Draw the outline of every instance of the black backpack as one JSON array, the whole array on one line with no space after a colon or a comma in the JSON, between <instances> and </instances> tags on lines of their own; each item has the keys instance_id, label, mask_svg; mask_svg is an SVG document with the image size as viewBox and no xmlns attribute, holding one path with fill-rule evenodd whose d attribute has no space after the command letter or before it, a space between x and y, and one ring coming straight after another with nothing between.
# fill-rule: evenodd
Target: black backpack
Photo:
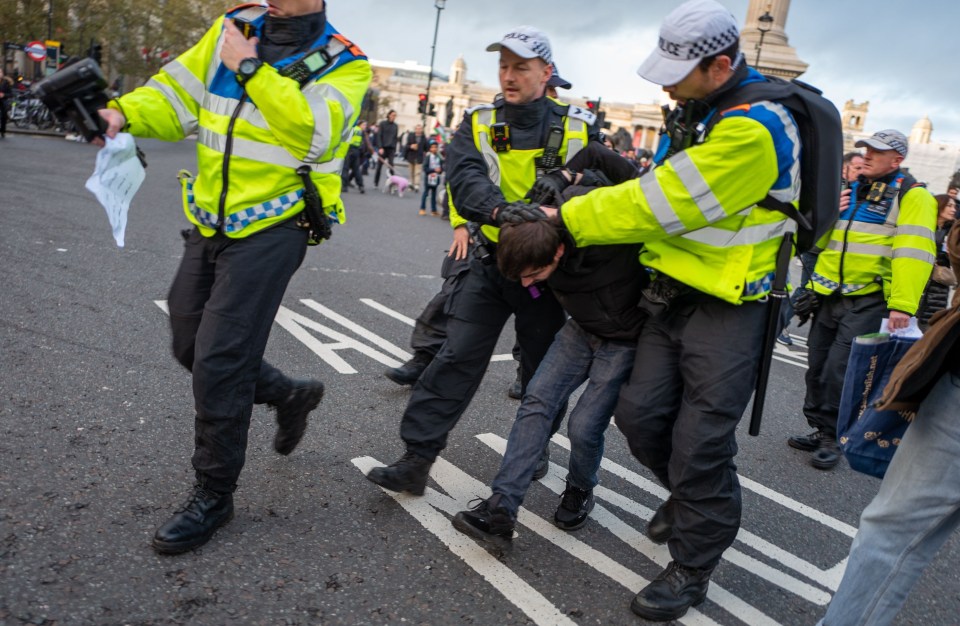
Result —
<instances>
[{"instance_id":1,"label":"black backpack","mask_svg":"<svg viewBox=\"0 0 960 626\"><path fill-rule=\"evenodd\" d=\"M768 196L758 203L761 207L782 212L798 223L796 250L798 254L814 247L816 243L836 222L839 210L843 148L843 139L840 115L835 106L816 88L795 79L790 81L775 77L767 77L767 82L749 83L724 96L715 106L721 114L713 116L711 127L722 119L722 112L739 105L767 101L780 103L790 111L797 123L801 145L800 158L801 189L798 209L792 205Z\"/></svg>"}]
</instances>

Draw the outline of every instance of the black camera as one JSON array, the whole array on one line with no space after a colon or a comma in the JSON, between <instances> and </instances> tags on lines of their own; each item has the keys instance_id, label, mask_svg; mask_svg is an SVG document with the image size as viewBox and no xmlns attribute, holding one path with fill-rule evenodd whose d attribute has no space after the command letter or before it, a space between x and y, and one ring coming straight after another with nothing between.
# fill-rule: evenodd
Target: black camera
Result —
<instances>
[{"instance_id":1,"label":"black camera","mask_svg":"<svg viewBox=\"0 0 960 626\"><path fill-rule=\"evenodd\" d=\"M34 84L31 89L34 95L42 101L59 121L71 121L88 142L103 135L106 125L96 112L100 109L105 108L109 99L105 91L107 83L98 64L92 58L83 58L64 67L50 76Z\"/></svg>"}]
</instances>

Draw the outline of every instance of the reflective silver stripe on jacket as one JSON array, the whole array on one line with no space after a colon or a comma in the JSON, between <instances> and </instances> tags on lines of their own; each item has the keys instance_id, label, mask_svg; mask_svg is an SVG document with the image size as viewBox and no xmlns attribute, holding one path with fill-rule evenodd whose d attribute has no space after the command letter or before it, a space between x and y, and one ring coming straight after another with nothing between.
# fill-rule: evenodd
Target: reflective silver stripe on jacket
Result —
<instances>
[{"instance_id":1,"label":"reflective silver stripe on jacket","mask_svg":"<svg viewBox=\"0 0 960 626\"><path fill-rule=\"evenodd\" d=\"M789 174L790 186L786 188L768 190L769 195L778 200L789 203L799 198L801 182L800 177L800 142L797 125L785 107L781 104L769 101L757 102L750 106L760 106L776 114L784 127L784 131L793 146L792 157L793 161Z\"/></svg>"},{"instance_id":2,"label":"reflective silver stripe on jacket","mask_svg":"<svg viewBox=\"0 0 960 626\"><path fill-rule=\"evenodd\" d=\"M332 140L331 133L331 123L329 107L327 101L334 100L340 103L343 112L344 126L339 143L349 141L353 129L348 123L354 113L354 107L347 98L335 88L328 84L320 82L314 82L303 88L302 92L314 116L314 129L309 150L304 160L309 161L315 161L323 156L328 149Z\"/></svg>"},{"instance_id":3,"label":"reflective silver stripe on jacket","mask_svg":"<svg viewBox=\"0 0 960 626\"><path fill-rule=\"evenodd\" d=\"M198 119L191 111L189 104L183 101L175 89L151 77L145 85L161 92L173 109L180 123L185 136L193 134L198 126ZM201 105L206 90L202 82L198 79L184 66L179 61L175 60L167 64L163 69L178 86L185 91L198 107Z\"/></svg>"},{"instance_id":4,"label":"reflective silver stripe on jacket","mask_svg":"<svg viewBox=\"0 0 960 626\"><path fill-rule=\"evenodd\" d=\"M787 219L773 223L752 225L736 231L731 231L713 227L707 227L688 232L682 235L682 238L718 248L724 248L745 245L757 245L773 239L782 237L786 232L795 232L794 221Z\"/></svg>"},{"instance_id":5,"label":"reflective silver stripe on jacket","mask_svg":"<svg viewBox=\"0 0 960 626\"><path fill-rule=\"evenodd\" d=\"M845 231L849 227L850 231L865 234L887 236L893 236L896 231L896 226L891 224L874 224L855 221L851 222L848 220L838 220L833 228L836 230Z\"/></svg>"},{"instance_id":6,"label":"reflective silver stripe on jacket","mask_svg":"<svg viewBox=\"0 0 960 626\"><path fill-rule=\"evenodd\" d=\"M639 184L650 208L660 225L668 235L674 235L683 232L686 228L674 211L657 180L655 174L640 177Z\"/></svg>"},{"instance_id":7,"label":"reflective silver stripe on jacket","mask_svg":"<svg viewBox=\"0 0 960 626\"><path fill-rule=\"evenodd\" d=\"M905 235L922 237L933 240L935 238L935 234L933 230L927 227L916 225L902 225L896 227L896 235Z\"/></svg>"},{"instance_id":8,"label":"reflective silver stripe on jacket","mask_svg":"<svg viewBox=\"0 0 960 626\"><path fill-rule=\"evenodd\" d=\"M571 138L567 142L567 151L565 163L569 163L572 158L580 151L584 148L584 144L582 136L586 129L586 125L584 121L576 118L567 118L568 131Z\"/></svg>"},{"instance_id":9,"label":"reflective silver stripe on jacket","mask_svg":"<svg viewBox=\"0 0 960 626\"><path fill-rule=\"evenodd\" d=\"M501 183L501 175L498 156L491 144L491 139L487 131L483 129L477 130L480 141L480 149L486 163L490 180L499 187ZM493 109L481 109L476 114L477 124L485 128L489 128L493 122Z\"/></svg>"},{"instance_id":10,"label":"reflective silver stripe on jacket","mask_svg":"<svg viewBox=\"0 0 960 626\"><path fill-rule=\"evenodd\" d=\"M875 244L856 243L848 241L845 247L845 253L869 255L890 258L892 255L892 249L889 245ZM844 241L830 240L827 245L828 249L841 252L844 252Z\"/></svg>"},{"instance_id":11,"label":"reflective silver stripe on jacket","mask_svg":"<svg viewBox=\"0 0 960 626\"><path fill-rule=\"evenodd\" d=\"M677 175L706 221L710 223L716 222L728 216L728 215L708 184L690 158L688 153L684 151L676 154L669 160Z\"/></svg>"},{"instance_id":12,"label":"reflective silver stripe on jacket","mask_svg":"<svg viewBox=\"0 0 960 626\"><path fill-rule=\"evenodd\" d=\"M314 172L332 174L340 174L343 158L337 158L321 163L305 163L297 159L281 146L259 142L234 136L232 146L232 155L255 161L273 165L289 167L295 169L303 165L308 165ZM198 142L202 145L221 153L225 153L227 140L226 135L214 132L206 128L199 128L198 133Z\"/></svg>"},{"instance_id":13,"label":"reflective silver stripe on jacket","mask_svg":"<svg viewBox=\"0 0 960 626\"><path fill-rule=\"evenodd\" d=\"M933 265L936 259L934 255L928 252L908 247L900 247L893 251L892 258L910 258L925 262Z\"/></svg>"}]
</instances>

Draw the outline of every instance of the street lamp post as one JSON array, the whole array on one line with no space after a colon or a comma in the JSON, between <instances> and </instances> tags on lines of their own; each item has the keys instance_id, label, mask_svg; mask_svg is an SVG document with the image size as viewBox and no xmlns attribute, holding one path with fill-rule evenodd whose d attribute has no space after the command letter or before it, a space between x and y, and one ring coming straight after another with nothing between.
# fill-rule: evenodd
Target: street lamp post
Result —
<instances>
[{"instance_id":1,"label":"street lamp post","mask_svg":"<svg viewBox=\"0 0 960 626\"><path fill-rule=\"evenodd\" d=\"M54 4L53 0L48 0L47 39L50 40L52 39L52 28L53 18Z\"/></svg>"},{"instance_id":2,"label":"street lamp post","mask_svg":"<svg viewBox=\"0 0 960 626\"><path fill-rule=\"evenodd\" d=\"M760 37L757 46L757 52L755 64L755 69L759 70L760 57L765 34L771 30L774 20L773 16L769 13L769 4L764 14L758 18L758 29L760 33Z\"/></svg>"},{"instance_id":3,"label":"street lamp post","mask_svg":"<svg viewBox=\"0 0 960 626\"><path fill-rule=\"evenodd\" d=\"M428 76L428 80L426 90L426 100L422 116L422 123L426 133L426 120L430 105L430 95L434 66L435 52L441 11L445 8L446 0L435 0L434 4L437 10L431 55L430 68Z\"/></svg>"}]
</instances>

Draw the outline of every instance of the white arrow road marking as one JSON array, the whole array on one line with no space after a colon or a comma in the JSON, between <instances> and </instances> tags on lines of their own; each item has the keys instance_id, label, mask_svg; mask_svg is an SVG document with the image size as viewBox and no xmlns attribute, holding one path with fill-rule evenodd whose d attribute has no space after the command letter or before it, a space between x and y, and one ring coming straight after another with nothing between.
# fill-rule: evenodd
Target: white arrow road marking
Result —
<instances>
[{"instance_id":1,"label":"white arrow road marking","mask_svg":"<svg viewBox=\"0 0 960 626\"><path fill-rule=\"evenodd\" d=\"M412 327L415 325L415 320L408 317L374 300L365 298L359 301L377 310ZM513 354L500 354L491 356L491 362L513 361Z\"/></svg>"}]
</instances>

